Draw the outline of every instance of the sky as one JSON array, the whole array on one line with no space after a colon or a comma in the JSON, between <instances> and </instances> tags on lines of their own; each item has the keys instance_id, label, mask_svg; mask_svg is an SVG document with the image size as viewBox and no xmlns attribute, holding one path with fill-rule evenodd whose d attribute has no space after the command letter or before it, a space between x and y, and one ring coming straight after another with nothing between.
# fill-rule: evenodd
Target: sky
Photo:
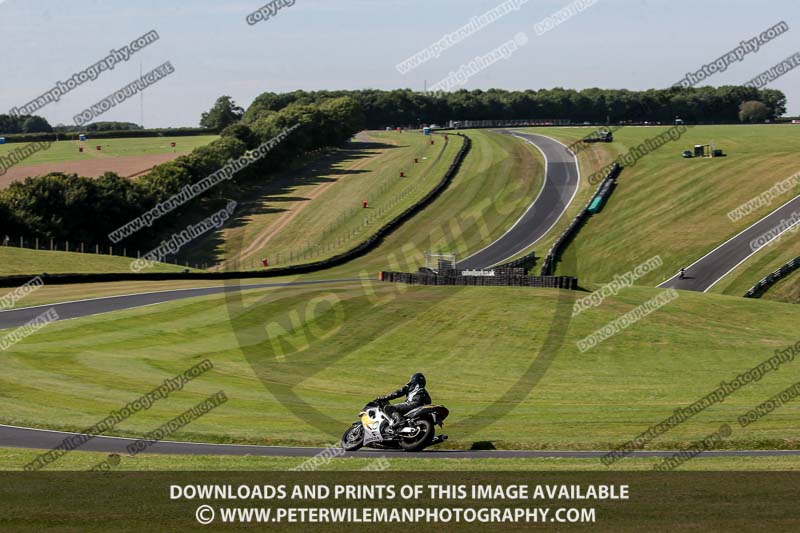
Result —
<instances>
[{"instance_id":1,"label":"sky","mask_svg":"<svg viewBox=\"0 0 800 533\"><path fill-rule=\"evenodd\" d=\"M91 80L79 84L60 99L36 112L53 124L74 124L73 116L137 79L141 68L146 72L169 60L175 71L137 95L111 108L96 120L143 122L146 127L194 126L220 95L229 95L244 108L261 92L323 89L408 88L421 91L448 77L477 56L483 56L523 33L526 42L502 59L470 73L457 88L522 90L561 87L579 89L592 87L632 89L665 88L783 20L790 30L701 83L711 85L741 84L800 50L800 3L795 0L748 1L733 0L583 0L585 8L539 35L544 19L572 3L568 0L297 0L263 21L250 25L245 18L267 2L256 0L0 0L0 114L30 101L146 33L155 29L160 39ZM417 68L401 74L396 65L505 1L518 8L460 41ZM800 71L799 67L767 85L788 95L788 115L800 115Z\"/></svg>"}]
</instances>

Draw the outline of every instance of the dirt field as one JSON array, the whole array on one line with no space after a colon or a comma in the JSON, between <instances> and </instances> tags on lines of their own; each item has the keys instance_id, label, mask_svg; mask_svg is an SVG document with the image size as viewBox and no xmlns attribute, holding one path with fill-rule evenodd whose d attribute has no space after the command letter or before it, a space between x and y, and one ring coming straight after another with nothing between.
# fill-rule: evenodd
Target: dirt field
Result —
<instances>
[{"instance_id":1,"label":"dirt field","mask_svg":"<svg viewBox=\"0 0 800 533\"><path fill-rule=\"evenodd\" d=\"M74 173L82 176L93 177L98 177L107 171L114 172L124 177L137 177L144 174L156 165L173 160L183 154L177 153L165 153L137 156L111 157L93 159L85 161L71 161L51 163L45 163L23 166L16 166L9 169L5 175L0 176L0 188L6 188L11 182L24 180L26 177L43 175L52 172Z\"/></svg>"}]
</instances>

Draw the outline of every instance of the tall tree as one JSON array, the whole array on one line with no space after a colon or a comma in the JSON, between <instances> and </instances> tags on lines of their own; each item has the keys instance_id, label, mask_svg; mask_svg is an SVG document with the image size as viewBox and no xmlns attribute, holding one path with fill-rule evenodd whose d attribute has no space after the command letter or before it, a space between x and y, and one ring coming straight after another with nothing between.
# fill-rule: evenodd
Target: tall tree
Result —
<instances>
[{"instance_id":1,"label":"tall tree","mask_svg":"<svg viewBox=\"0 0 800 533\"><path fill-rule=\"evenodd\" d=\"M752 123L763 123L769 116L769 108L764 103L757 101L749 101L741 103L740 107L739 116L741 122Z\"/></svg>"},{"instance_id":2,"label":"tall tree","mask_svg":"<svg viewBox=\"0 0 800 533\"><path fill-rule=\"evenodd\" d=\"M230 96L221 96L216 101L214 105L208 112L204 112L201 117L200 124L202 126L216 131L220 131L226 127L239 121L244 113L244 110L236 104Z\"/></svg>"},{"instance_id":3,"label":"tall tree","mask_svg":"<svg viewBox=\"0 0 800 533\"><path fill-rule=\"evenodd\" d=\"M22 133L48 133L53 131L52 127L47 121L47 120L39 116L31 116L24 121L22 125Z\"/></svg>"}]
</instances>

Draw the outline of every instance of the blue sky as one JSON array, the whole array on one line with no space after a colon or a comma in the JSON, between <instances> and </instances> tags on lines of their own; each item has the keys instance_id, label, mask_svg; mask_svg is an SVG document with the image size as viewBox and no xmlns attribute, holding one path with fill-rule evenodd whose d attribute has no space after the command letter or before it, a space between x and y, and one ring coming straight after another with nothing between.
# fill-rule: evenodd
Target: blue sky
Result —
<instances>
[{"instance_id":1,"label":"blue sky","mask_svg":"<svg viewBox=\"0 0 800 533\"><path fill-rule=\"evenodd\" d=\"M524 31L530 38L526 46L470 78L464 88L538 89L559 86L571 88L601 87L639 89L667 86L780 21L786 21L791 30L707 81L710 85L740 84L800 50L800 4L795 0L750 1L736 0L601 0L574 17L539 37L533 25L570 3L566 0L530 0L514 13L485 28L417 69L402 75L394 66L482 13L501 4L503 0L298 0L269 20L250 27L244 18L266 2L255 0L0 0L0 33L2 37L0 111L23 104L135 38L155 28L160 40L92 82L87 82L39 112L52 123L71 123L75 114L137 78L141 62L145 71L171 60L176 72L144 92L144 122L147 127L194 126L219 95L229 94L245 108L259 92L304 89L410 88L419 90L442 79L478 55L483 55ZM787 93L790 114L800 114L800 67L768 85ZM141 121L138 96L104 114L101 120Z\"/></svg>"}]
</instances>

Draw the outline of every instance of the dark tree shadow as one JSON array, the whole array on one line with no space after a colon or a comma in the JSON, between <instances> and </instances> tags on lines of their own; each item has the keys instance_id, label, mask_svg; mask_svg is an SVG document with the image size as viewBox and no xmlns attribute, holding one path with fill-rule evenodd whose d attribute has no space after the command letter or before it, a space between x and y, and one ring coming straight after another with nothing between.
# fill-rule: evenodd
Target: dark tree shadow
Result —
<instances>
[{"instance_id":1,"label":"dark tree shadow","mask_svg":"<svg viewBox=\"0 0 800 533\"><path fill-rule=\"evenodd\" d=\"M366 169L348 170L337 167L341 165L373 157L378 150L387 150L404 147L404 145L394 145L376 142L350 141L342 148L318 156L297 166L271 175L264 181L241 184L239 192L230 199L237 201L237 209L225 225L226 229L243 227L248 224L248 217L286 212L279 205L283 203L309 201L307 197L290 195L296 188L335 182L343 177L372 172ZM222 237L222 231L215 231L185 246L178 254L181 265L188 261L191 266L210 267L217 265L224 260L220 250L225 241ZM256 259L247 259L247 268L252 267ZM218 209L224 207L223 201Z\"/></svg>"}]
</instances>

